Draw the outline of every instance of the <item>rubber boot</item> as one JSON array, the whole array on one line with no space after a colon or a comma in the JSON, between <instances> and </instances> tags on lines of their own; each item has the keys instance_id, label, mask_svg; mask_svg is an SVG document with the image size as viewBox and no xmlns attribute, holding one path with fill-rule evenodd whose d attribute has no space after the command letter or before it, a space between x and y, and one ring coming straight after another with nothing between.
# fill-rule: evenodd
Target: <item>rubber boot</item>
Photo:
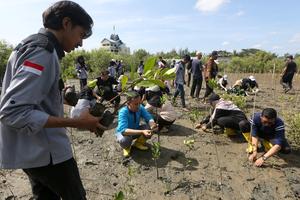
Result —
<instances>
[{"instance_id":1,"label":"rubber boot","mask_svg":"<svg viewBox=\"0 0 300 200\"><path fill-rule=\"evenodd\" d=\"M131 147L130 145L130 147L123 149L123 156L127 158L128 157L130 157Z\"/></svg>"},{"instance_id":2,"label":"rubber boot","mask_svg":"<svg viewBox=\"0 0 300 200\"><path fill-rule=\"evenodd\" d=\"M133 145L135 147L140 150L144 150L142 151L148 150L148 148L145 144L146 142L146 138L143 136L139 136L141 137L137 138Z\"/></svg>"},{"instance_id":3,"label":"rubber boot","mask_svg":"<svg viewBox=\"0 0 300 200\"><path fill-rule=\"evenodd\" d=\"M225 128L224 130L224 134L229 137L232 136L236 135L236 130L235 130L231 128Z\"/></svg>"},{"instance_id":4,"label":"rubber boot","mask_svg":"<svg viewBox=\"0 0 300 200\"><path fill-rule=\"evenodd\" d=\"M242 133L244 137L248 143L248 148L247 146L246 152L250 154L253 153L253 149L254 151L252 144L251 145L252 140L251 142L251 136L250 132L245 132L247 133Z\"/></svg>"},{"instance_id":5,"label":"rubber boot","mask_svg":"<svg viewBox=\"0 0 300 200\"><path fill-rule=\"evenodd\" d=\"M273 146L270 141L264 140L263 139L262 144L264 147L265 152L269 151Z\"/></svg>"}]
</instances>

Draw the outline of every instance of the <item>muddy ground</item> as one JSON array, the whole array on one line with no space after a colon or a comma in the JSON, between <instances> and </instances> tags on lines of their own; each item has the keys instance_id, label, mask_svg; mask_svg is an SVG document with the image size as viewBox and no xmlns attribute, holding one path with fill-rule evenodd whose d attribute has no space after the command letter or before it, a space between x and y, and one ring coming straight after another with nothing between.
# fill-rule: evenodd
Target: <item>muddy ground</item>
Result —
<instances>
[{"instance_id":1,"label":"muddy ground","mask_svg":"<svg viewBox=\"0 0 300 200\"><path fill-rule=\"evenodd\" d=\"M300 199L300 148L293 144L293 153L289 155L279 155L267 160L263 168L255 167L247 161L247 156L245 149L247 145L243 139L239 137L229 138L223 135L217 135L195 130L194 124L189 117L189 112L183 112L180 107L176 107L180 117L171 128L169 132L160 135L161 154L157 162L159 177L157 178L156 166L150 150L145 152L133 149L132 158L128 161L124 162L121 149L115 140L114 129L106 132L101 139L86 131L78 131L74 129L69 129L69 134L85 188L87 192L87 199L98 200L114 199L114 195L122 191L127 199L151 200L170 199L178 200L217 199L231 200L235 199L258 200L287 199L285 200ZM256 75L261 91L256 98L255 110L270 106L276 108L280 115L286 111L299 112L300 107L298 97L300 90L300 77L296 77L294 83L295 89L288 94L284 94L279 83L279 77L271 74ZM0 170L0 200L17 199L23 200L28 199L32 196L28 179L21 170ZM187 97L187 105L205 113L209 107L194 99ZM247 111L249 117L252 112L254 96L248 96L247 101ZM231 74L229 77L231 85L238 78L248 76L244 74ZM194 149L190 149L182 141L195 139ZM152 140L156 142L158 138L156 134L148 143L150 148ZM186 95L189 95L189 88L186 88ZM200 93L203 95L204 89Z\"/></svg>"}]
</instances>

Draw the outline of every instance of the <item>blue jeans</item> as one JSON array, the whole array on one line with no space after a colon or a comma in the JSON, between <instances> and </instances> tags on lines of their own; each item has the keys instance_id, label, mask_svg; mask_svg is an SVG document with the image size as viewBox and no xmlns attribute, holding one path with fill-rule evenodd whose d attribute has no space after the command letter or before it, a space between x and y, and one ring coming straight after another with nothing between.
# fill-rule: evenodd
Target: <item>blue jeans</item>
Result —
<instances>
[{"instance_id":1,"label":"blue jeans","mask_svg":"<svg viewBox=\"0 0 300 200\"><path fill-rule=\"evenodd\" d=\"M180 94L181 99L182 107L185 107L185 95L184 86L185 85L176 83L176 90L174 94L174 99Z\"/></svg>"}]
</instances>

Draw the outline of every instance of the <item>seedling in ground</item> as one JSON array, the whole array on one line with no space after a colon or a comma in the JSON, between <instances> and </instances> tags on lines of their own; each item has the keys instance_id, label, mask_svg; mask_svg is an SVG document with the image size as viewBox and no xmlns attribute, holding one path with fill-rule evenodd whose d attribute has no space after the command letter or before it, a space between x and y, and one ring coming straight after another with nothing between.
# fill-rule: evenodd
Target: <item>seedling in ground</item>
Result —
<instances>
[{"instance_id":1,"label":"seedling in ground","mask_svg":"<svg viewBox=\"0 0 300 200\"><path fill-rule=\"evenodd\" d=\"M120 191L114 195L114 200L124 200L125 198L124 193L121 191Z\"/></svg>"},{"instance_id":2,"label":"seedling in ground","mask_svg":"<svg viewBox=\"0 0 300 200\"><path fill-rule=\"evenodd\" d=\"M160 156L160 143L158 142L152 142L152 149L151 147L152 153L152 159L154 160L156 168L156 171L157 179L159 179L159 173L158 168L157 161Z\"/></svg>"},{"instance_id":3,"label":"seedling in ground","mask_svg":"<svg viewBox=\"0 0 300 200\"><path fill-rule=\"evenodd\" d=\"M186 152L186 156L190 151L194 150L195 147L194 146L195 140L193 139L188 139L183 141L184 145L188 147L188 150ZM186 167L189 167L192 162L191 159L187 158Z\"/></svg>"}]
</instances>

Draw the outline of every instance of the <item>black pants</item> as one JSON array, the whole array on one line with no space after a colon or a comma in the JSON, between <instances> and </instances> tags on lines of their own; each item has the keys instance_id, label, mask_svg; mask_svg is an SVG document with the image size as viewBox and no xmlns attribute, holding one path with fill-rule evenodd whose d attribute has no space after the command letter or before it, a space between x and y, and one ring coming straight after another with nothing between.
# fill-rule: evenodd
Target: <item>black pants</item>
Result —
<instances>
[{"instance_id":1,"label":"black pants","mask_svg":"<svg viewBox=\"0 0 300 200\"><path fill-rule=\"evenodd\" d=\"M187 81L187 87L190 87L191 77L191 73L187 73L188 76Z\"/></svg>"},{"instance_id":2,"label":"black pants","mask_svg":"<svg viewBox=\"0 0 300 200\"><path fill-rule=\"evenodd\" d=\"M158 116L158 123L157 121L158 125L159 132L163 127L172 125L173 124L175 120L173 121L169 121L165 120L160 116Z\"/></svg>"},{"instance_id":3,"label":"black pants","mask_svg":"<svg viewBox=\"0 0 300 200\"><path fill-rule=\"evenodd\" d=\"M190 96L194 97L194 93L196 89L196 93L195 97L199 98L200 91L202 86L202 77L197 78L193 77L192 85L190 93Z\"/></svg>"},{"instance_id":4,"label":"black pants","mask_svg":"<svg viewBox=\"0 0 300 200\"><path fill-rule=\"evenodd\" d=\"M221 117L216 120L216 123L223 128L231 128L237 130L241 130L241 132L246 133L246 132L250 132L250 123L247 119L244 113L240 111L236 111L235 113L234 111L234 115L232 115Z\"/></svg>"},{"instance_id":5,"label":"black pants","mask_svg":"<svg viewBox=\"0 0 300 200\"><path fill-rule=\"evenodd\" d=\"M208 97L213 91L213 87L212 89L208 84L208 80L206 80L206 89L205 93L204 98Z\"/></svg>"},{"instance_id":6,"label":"black pants","mask_svg":"<svg viewBox=\"0 0 300 200\"><path fill-rule=\"evenodd\" d=\"M76 161L72 157L71 159L55 165L52 164L52 162L47 166L34 168L24 169L22 170L28 175L32 189L32 192L35 200L60 200L61 198L64 200L86 200L86 194L81 181Z\"/></svg>"},{"instance_id":7,"label":"black pants","mask_svg":"<svg viewBox=\"0 0 300 200\"><path fill-rule=\"evenodd\" d=\"M80 89L81 91L84 87L85 86L87 85L87 79L80 79Z\"/></svg>"},{"instance_id":8,"label":"black pants","mask_svg":"<svg viewBox=\"0 0 300 200\"><path fill-rule=\"evenodd\" d=\"M286 74L282 77L281 82L282 86L283 84L284 89L286 89L288 88L286 87L290 87L287 89L291 89L292 89L292 84L294 73L289 73L287 74Z\"/></svg>"}]
</instances>

